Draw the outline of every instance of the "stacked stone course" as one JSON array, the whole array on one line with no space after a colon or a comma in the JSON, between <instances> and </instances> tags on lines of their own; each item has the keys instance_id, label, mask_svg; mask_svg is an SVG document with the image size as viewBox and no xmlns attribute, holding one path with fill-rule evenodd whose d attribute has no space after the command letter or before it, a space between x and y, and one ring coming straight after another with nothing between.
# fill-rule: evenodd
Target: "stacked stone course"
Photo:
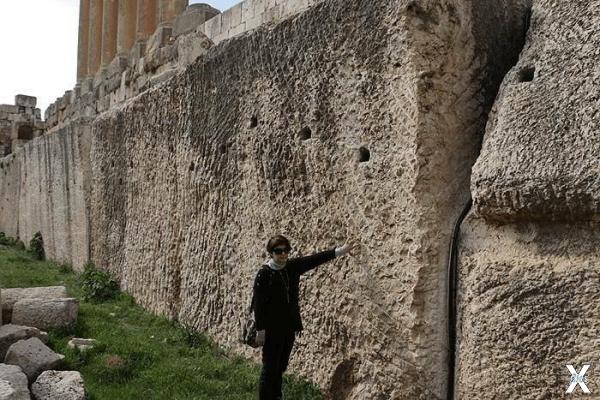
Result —
<instances>
[{"instance_id":1,"label":"stacked stone course","mask_svg":"<svg viewBox=\"0 0 600 400\"><path fill-rule=\"evenodd\" d=\"M45 129L45 125L41 118L40 108L36 108L37 99L35 97L23 95L16 95L14 105L0 104L0 156L4 156L9 154L34 138L42 135Z\"/></svg>"}]
</instances>

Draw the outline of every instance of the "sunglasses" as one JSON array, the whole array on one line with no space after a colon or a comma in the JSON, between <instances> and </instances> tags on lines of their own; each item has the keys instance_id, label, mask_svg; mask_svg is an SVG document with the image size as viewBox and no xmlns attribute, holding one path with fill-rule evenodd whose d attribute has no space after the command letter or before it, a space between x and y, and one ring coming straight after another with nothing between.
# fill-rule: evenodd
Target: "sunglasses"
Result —
<instances>
[{"instance_id":1,"label":"sunglasses","mask_svg":"<svg viewBox=\"0 0 600 400\"><path fill-rule=\"evenodd\" d=\"M287 255L291 250L292 249L285 247L287 248L281 248L280 247L272 249L272 253L277 254L277 255L286 253Z\"/></svg>"}]
</instances>

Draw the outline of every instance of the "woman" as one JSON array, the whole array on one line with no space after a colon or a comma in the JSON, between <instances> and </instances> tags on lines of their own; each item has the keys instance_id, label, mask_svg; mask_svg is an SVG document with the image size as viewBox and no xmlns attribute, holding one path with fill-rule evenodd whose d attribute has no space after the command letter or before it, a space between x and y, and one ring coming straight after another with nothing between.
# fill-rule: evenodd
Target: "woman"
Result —
<instances>
[{"instance_id":1,"label":"woman","mask_svg":"<svg viewBox=\"0 0 600 400\"><path fill-rule=\"evenodd\" d=\"M259 400L277 400L282 399L282 376L287 367L294 341L296 332L300 332L303 328L300 314L299 299L299 283L300 275L320 265L337 257L347 254L355 245L349 244L305 257L287 259L291 248L290 242L283 236L279 235L271 238L267 244L267 251L272 258L258 271L254 285L255 302L254 307L256 326L258 332L256 341L259 345L263 345L262 354L263 367L260 378L259 387Z\"/></svg>"}]
</instances>

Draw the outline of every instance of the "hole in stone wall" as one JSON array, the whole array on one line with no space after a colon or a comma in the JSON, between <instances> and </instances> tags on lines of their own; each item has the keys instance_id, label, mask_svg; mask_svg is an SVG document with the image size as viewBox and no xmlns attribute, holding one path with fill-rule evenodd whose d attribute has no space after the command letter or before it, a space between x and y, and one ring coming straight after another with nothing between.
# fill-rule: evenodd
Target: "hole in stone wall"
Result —
<instances>
[{"instance_id":1,"label":"hole in stone wall","mask_svg":"<svg viewBox=\"0 0 600 400\"><path fill-rule=\"evenodd\" d=\"M225 154L227 151L227 146L225 144L221 144L220 146L219 144L219 151L221 154Z\"/></svg>"},{"instance_id":2,"label":"hole in stone wall","mask_svg":"<svg viewBox=\"0 0 600 400\"><path fill-rule=\"evenodd\" d=\"M357 157L359 162L368 162L370 159L370 152L367 148L363 147L360 147L358 151L358 157Z\"/></svg>"},{"instance_id":3,"label":"hole in stone wall","mask_svg":"<svg viewBox=\"0 0 600 400\"><path fill-rule=\"evenodd\" d=\"M304 127L300 132L299 136L301 140L306 140L311 138L312 136L312 130L308 127Z\"/></svg>"},{"instance_id":4,"label":"hole in stone wall","mask_svg":"<svg viewBox=\"0 0 600 400\"><path fill-rule=\"evenodd\" d=\"M257 127L258 123L258 118L256 116L252 116L248 124L249 128L253 128Z\"/></svg>"},{"instance_id":5,"label":"hole in stone wall","mask_svg":"<svg viewBox=\"0 0 600 400\"><path fill-rule=\"evenodd\" d=\"M519 82L530 82L534 80L535 74L535 67L529 66L525 67L523 67L519 72Z\"/></svg>"},{"instance_id":6,"label":"hole in stone wall","mask_svg":"<svg viewBox=\"0 0 600 400\"><path fill-rule=\"evenodd\" d=\"M23 125L19 127L18 132L18 139L23 140L29 140L33 139L33 130L31 126L27 125Z\"/></svg>"},{"instance_id":7,"label":"hole in stone wall","mask_svg":"<svg viewBox=\"0 0 600 400\"><path fill-rule=\"evenodd\" d=\"M123 180L121 177L119 180L119 185L122 185L123 184Z\"/></svg>"},{"instance_id":8,"label":"hole in stone wall","mask_svg":"<svg viewBox=\"0 0 600 400\"><path fill-rule=\"evenodd\" d=\"M195 167L195 166L194 162L191 162L189 167L189 171L194 171Z\"/></svg>"}]
</instances>

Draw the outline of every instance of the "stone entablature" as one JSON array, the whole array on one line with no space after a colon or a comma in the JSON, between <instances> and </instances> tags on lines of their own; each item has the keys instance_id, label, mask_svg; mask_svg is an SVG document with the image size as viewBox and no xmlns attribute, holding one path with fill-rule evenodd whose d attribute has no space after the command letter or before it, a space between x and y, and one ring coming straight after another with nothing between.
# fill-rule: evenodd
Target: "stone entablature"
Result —
<instances>
[{"instance_id":1,"label":"stone entablature","mask_svg":"<svg viewBox=\"0 0 600 400\"><path fill-rule=\"evenodd\" d=\"M46 126L41 119L41 113L39 108L36 108L37 98L35 97L23 95L17 95L15 98L15 105L4 104L0 105L0 155L4 156L9 154L14 150L35 137L42 135Z\"/></svg>"}]
</instances>

